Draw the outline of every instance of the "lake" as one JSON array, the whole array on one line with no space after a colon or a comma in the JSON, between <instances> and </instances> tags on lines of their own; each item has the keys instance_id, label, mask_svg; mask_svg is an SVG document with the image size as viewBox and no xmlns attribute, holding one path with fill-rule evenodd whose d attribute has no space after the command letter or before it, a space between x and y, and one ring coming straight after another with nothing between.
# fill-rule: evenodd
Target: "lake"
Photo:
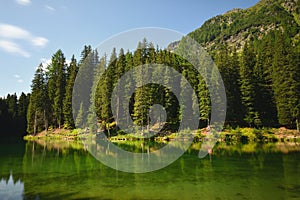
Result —
<instances>
[{"instance_id":1,"label":"lake","mask_svg":"<svg viewBox=\"0 0 300 200\"><path fill-rule=\"evenodd\" d=\"M34 142L7 140L0 141L0 199L217 199L300 199L300 143L271 143L261 144L257 143L239 144L232 144L220 143L215 146L211 154L202 159L197 158L198 152L202 143L193 143L187 152L172 164L160 170L147 173L136 174L117 171L104 165L97 160L85 149L80 141L76 142L67 141L55 142L38 141ZM141 146L160 146L160 144L139 141L130 143L130 149L137 152ZM118 146L125 146L126 142L120 142Z\"/></svg>"}]
</instances>

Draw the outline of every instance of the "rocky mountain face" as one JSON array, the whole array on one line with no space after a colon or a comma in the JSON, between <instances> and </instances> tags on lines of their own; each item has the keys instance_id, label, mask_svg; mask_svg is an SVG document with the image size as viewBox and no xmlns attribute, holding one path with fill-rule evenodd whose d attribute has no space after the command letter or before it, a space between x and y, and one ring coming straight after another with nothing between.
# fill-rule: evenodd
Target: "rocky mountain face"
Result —
<instances>
[{"instance_id":1,"label":"rocky mountain face","mask_svg":"<svg viewBox=\"0 0 300 200\"><path fill-rule=\"evenodd\" d=\"M294 46L299 45L300 37L299 33L300 27L300 0L262 0L255 5L247 9L234 9L225 13L225 14L214 17L204 23L201 27L190 33L187 35L193 38L209 51L214 51L218 49L221 44L230 47L234 47L238 49L242 48L246 42L254 40L260 40L271 31L278 30L282 32L286 32L292 40ZM176 43L169 45L174 48L178 44Z\"/></svg>"}]
</instances>

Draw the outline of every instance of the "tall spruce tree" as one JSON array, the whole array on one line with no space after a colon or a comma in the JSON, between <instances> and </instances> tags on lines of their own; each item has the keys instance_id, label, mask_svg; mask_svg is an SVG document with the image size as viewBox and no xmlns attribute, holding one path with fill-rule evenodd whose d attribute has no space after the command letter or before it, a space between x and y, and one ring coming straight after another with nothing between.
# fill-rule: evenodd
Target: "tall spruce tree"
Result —
<instances>
[{"instance_id":1,"label":"tall spruce tree","mask_svg":"<svg viewBox=\"0 0 300 200\"><path fill-rule=\"evenodd\" d=\"M85 44L84 48L81 53L81 58L79 62L78 67L80 70L78 74L77 72L77 79L79 80L75 86L74 84L73 91L73 103L72 107L74 108L74 116L78 116L80 108L80 107L82 103L82 111L83 109L82 116L83 114L82 119L86 119L87 118L90 102L90 96L93 83L93 73L96 65L98 61L98 56L97 52L93 51L91 47L86 45Z\"/></svg>"},{"instance_id":2,"label":"tall spruce tree","mask_svg":"<svg viewBox=\"0 0 300 200\"><path fill-rule=\"evenodd\" d=\"M146 123L145 106L145 86L142 86L135 91L134 100L134 106L133 117L134 121L137 125L141 126L142 134L144 133L144 127ZM143 44L139 43L137 48L134 53L133 58L133 63L135 67L136 67L140 66L144 64L144 58L143 51L144 53ZM143 69L142 67L137 70L134 78L137 85L143 85L144 81L143 80Z\"/></svg>"},{"instance_id":3,"label":"tall spruce tree","mask_svg":"<svg viewBox=\"0 0 300 200\"><path fill-rule=\"evenodd\" d=\"M64 127L68 129L71 129L75 127L72 110L72 98L73 88L75 80L78 70L77 62L74 55L73 54L71 61L67 70L67 75L66 88L65 95L63 101L63 105L64 123Z\"/></svg>"},{"instance_id":4,"label":"tall spruce tree","mask_svg":"<svg viewBox=\"0 0 300 200\"><path fill-rule=\"evenodd\" d=\"M47 90L46 86L45 75L42 64L40 64L36 71L32 82L31 88L31 93L30 100L27 113L27 132L34 135L38 132L42 131L43 129L47 130L48 122L47 116L46 114L48 106L49 108L48 101L48 96L46 92Z\"/></svg>"},{"instance_id":5,"label":"tall spruce tree","mask_svg":"<svg viewBox=\"0 0 300 200\"><path fill-rule=\"evenodd\" d=\"M97 107L101 109L101 106L96 106L97 100L97 90L98 84L101 84L100 79L101 78L100 74L104 75L103 74L106 68L106 55L105 55L98 61L100 62L96 64L93 75L93 84L91 89L90 100L90 105L87 118L88 127L92 133L96 133L99 127L98 128L97 111ZM101 97L101 94L99 94L98 98Z\"/></svg>"},{"instance_id":6,"label":"tall spruce tree","mask_svg":"<svg viewBox=\"0 0 300 200\"><path fill-rule=\"evenodd\" d=\"M277 117L276 106L274 98L274 96L272 88L272 83L269 77L269 73L268 70L270 70L272 63L273 62L269 60L269 54L268 50L265 49L268 49L264 47L262 51L257 51L256 56L256 63L253 71L256 78L256 91L257 97L255 101L256 106L260 116L263 125L268 127L277 124Z\"/></svg>"},{"instance_id":7,"label":"tall spruce tree","mask_svg":"<svg viewBox=\"0 0 300 200\"><path fill-rule=\"evenodd\" d=\"M24 131L26 130L26 126L27 122L26 119L27 113L30 97L30 96L28 93L26 96L26 94L22 92L18 100L18 122L20 129L20 131Z\"/></svg>"},{"instance_id":8,"label":"tall spruce tree","mask_svg":"<svg viewBox=\"0 0 300 200\"><path fill-rule=\"evenodd\" d=\"M221 74L224 84L226 92L227 102L226 124L230 125L231 126L237 126L240 121L242 117L240 110L241 106L240 94L239 79L239 63L237 53L235 49L233 50L232 54L232 56L228 46L222 45L216 57L215 62Z\"/></svg>"},{"instance_id":9,"label":"tall spruce tree","mask_svg":"<svg viewBox=\"0 0 300 200\"><path fill-rule=\"evenodd\" d=\"M66 67L65 58L63 53L60 49L53 55L51 65L48 66L48 86L49 100L52 106L51 107L52 119L51 124L56 128L62 128L63 122L64 122L63 113L63 101L65 92L66 78Z\"/></svg>"},{"instance_id":10,"label":"tall spruce tree","mask_svg":"<svg viewBox=\"0 0 300 200\"><path fill-rule=\"evenodd\" d=\"M300 106L299 102L300 96L300 81L299 55L297 55L292 52L293 48L290 44L290 40L286 34L280 32L276 32L275 37L275 44L276 48L275 50L272 68L272 77L274 94L276 102L279 124L287 126L291 128L296 126L299 130L299 119L300 115L299 110Z\"/></svg>"},{"instance_id":11,"label":"tall spruce tree","mask_svg":"<svg viewBox=\"0 0 300 200\"><path fill-rule=\"evenodd\" d=\"M18 112L18 98L16 94L16 93L12 95L8 94L6 100L8 107L8 112L10 120L11 121L15 121L17 120Z\"/></svg>"},{"instance_id":12,"label":"tall spruce tree","mask_svg":"<svg viewBox=\"0 0 300 200\"><path fill-rule=\"evenodd\" d=\"M116 131L118 131L118 122L119 120L123 120L125 119L120 119L121 113L124 112L123 109L124 108L123 103L126 103L120 101L120 96L123 96L124 92L124 90L122 90L120 85L117 85L115 89L118 95L117 96L116 102L114 102L116 109L115 117L116 125ZM116 83L121 78L125 71L126 62L126 58L124 52L124 51L121 47L116 64Z\"/></svg>"},{"instance_id":13,"label":"tall spruce tree","mask_svg":"<svg viewBox=\"0 0 300 200\"><path fill-rule=\"evenodd\" d=\"M255 77L253 71L253 69L255 65L255 54L254 54L252 46L250 46L246 43L243 50L241 58L240 71L241 96L245 114L244 117L245 122L251 127L257 126L261 126L261 122L259 114L256 109L255 104L256 92Z\"/></svg>"}]
</instances>

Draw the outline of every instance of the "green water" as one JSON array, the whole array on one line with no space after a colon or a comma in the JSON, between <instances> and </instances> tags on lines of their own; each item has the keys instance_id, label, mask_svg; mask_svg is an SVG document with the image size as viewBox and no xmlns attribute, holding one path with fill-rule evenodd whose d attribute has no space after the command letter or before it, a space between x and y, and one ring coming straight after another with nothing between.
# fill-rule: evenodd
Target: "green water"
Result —
<instances>
[{"instance_id":1,"label":"green water","mask_svg":"<svg viewBox=\"0 0 300 200\"><path fill-rule=\"evenodd\" d=\"M199 160L197 156L201 144L193 144L185 154L175 162L167 167L157 171L143 174L136 174L121 172L107 167L99 162L85 150L80 142L30 142L0 141L0 199L214 199L300 199L300 144L293 143L243 144L219 144L214 147L212 155ZM160 147L162 144L144 144L140 142L132 142L128 144L120 144L120 146L130 146L130 149L138 151L141 146Z\"/></svg>"}]
</instances>

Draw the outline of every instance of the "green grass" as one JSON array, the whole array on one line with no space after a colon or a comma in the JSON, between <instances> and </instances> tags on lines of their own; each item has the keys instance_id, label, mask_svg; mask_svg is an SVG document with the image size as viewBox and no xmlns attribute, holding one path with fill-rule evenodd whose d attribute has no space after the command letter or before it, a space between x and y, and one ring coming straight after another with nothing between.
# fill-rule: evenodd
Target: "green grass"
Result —
<instances>
[{"instance_id":1,"label":"green grass","mask_svg":"<svg viewBox=\"0 0 300 200\"><path fill-rule=\"evenodd\" d=\"M226 129L216 135L211 135L210 138L216 138L220 141L233 142L254 142L283 141L300 141L300 134L293 130L286 129L282 128L264 128L260 129L250 128L234 128L227 127ZM158 141L171 140L179 140L183 139L194 138L194 141L202 141L206 136L208 138L206 128L192 131L187 129L176 133L172 133L165 136L144 137L140 134L121 134L108 138L113 141L124 140L134 141L135 140L154 140ZM95 137L95 134L89 133L83 134L83 130L79 129L69 130L62 129L59 133L57 130L53 132L50 131L46 134L39 134L35 136L31 135L28 135L23 138L26 140L41 140L39 139L48 140L75 140L86 139Z\"/></svg>"}]
</instances>

